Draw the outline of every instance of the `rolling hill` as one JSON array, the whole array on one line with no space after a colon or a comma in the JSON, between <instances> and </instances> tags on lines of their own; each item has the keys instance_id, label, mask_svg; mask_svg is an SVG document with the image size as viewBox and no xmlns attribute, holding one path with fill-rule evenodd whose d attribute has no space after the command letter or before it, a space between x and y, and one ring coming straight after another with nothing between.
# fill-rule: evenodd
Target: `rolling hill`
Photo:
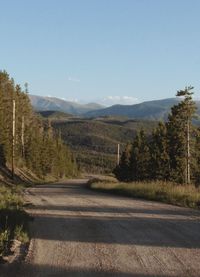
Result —
<instances>
[{"instance_id":1,"label":"rolling hill","mask_svg":"<svg viewBox=\"0 0 200 277\"><path fill-rule=\"evenodd\" d=\"M91 119L76 117L71 117L60 112L42 112L38 113L43 117L44 120L50 120L52 126L57 133L61 134L63 140L70 148L74 155L81 170L87 172L100 173L111 172L116 164L117 148L118 142L120 145L120 153L124 148L125 144L129 141L132 141L137 131L142 128L149 134L157 124L157 122L134 120L110 117Z\"/></svg>"}]
</instances>

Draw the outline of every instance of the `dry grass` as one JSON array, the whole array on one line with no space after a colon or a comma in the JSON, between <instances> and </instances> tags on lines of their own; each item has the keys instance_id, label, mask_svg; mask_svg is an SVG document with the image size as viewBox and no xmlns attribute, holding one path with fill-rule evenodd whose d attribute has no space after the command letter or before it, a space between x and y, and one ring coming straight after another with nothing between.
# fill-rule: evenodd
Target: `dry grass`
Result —
<instances>
[{"instance_id":1,"label":"dry grass","mask_svg":"<svg viewBox=\"0 0 200 277\"><path fill-rule=\"evenodd\" d=\"M0 183L0 258L8 253L9 253L10 247L13 239L17 239L23 242L23 243L27 242L28 238L28 222L29 218L23 209L23 201L21 195L22 187L16 185L8 186Z\"/></svg>"},{"instance_id":2,"label":"dry grass","mask_svg":"<svg viewBox=\"0 0 200 277\"><path fill-rule=\"evenodd\" d=\"M150 200L154 200L166 203L187 207L196 208L200 208L200 189L192 185L188 186L184 185L179 185L171 183L158 181L154 182L141 182L127 183L111 182L96 180L90 181L89 186L91 189L123 195L132 197L145 199Z\"/></svg>"}]
</instances>

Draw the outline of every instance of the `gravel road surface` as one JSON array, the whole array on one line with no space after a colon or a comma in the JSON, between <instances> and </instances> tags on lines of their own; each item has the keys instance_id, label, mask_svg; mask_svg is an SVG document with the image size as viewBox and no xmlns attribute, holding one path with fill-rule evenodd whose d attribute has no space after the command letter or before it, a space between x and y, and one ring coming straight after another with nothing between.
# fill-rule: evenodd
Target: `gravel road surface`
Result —
<instances>
[{"instance_id":1,"label":"gravel road surface","mask_svg":"<svg viewBox=\"0 0 200 277\"><path fill-rule=\"evenodd\" d=\"M117 277L121 276L128 277L194 276L200 277L200 212L192 210L149 201L139 200L93 192L84 187L86 180L74 180L65 182L27 189L26 199L32 203L28 210L34 218L31 224L32 239L30 244L29 251L25 261L15 272L13 276L28 277L84 276L93 277Z\"/></svg>"}]
</instances>

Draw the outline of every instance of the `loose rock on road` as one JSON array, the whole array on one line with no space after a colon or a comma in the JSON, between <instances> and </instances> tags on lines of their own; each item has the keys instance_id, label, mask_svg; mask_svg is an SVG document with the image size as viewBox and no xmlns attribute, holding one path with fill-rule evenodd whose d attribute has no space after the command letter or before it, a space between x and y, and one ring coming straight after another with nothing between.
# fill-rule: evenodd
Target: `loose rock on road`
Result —
<instances>
[{"instance_id":1,"label":"loose rock on road","mask_svg":"<svg viewBox=\"0 0 200 277\"><path fill-rule=\"evenodd\" d=\"M122 276L126 277L175 276L200 276L200 212L150 201L138 200L92 192L84 186L85 180L74 180L69 182L40 186L28 189L26 198L33 204L28 211L34 218L31 227L32 238L26 260L15 272L15 276L30 277L63 276L116 277Z\"/></svg>"}]
</instances>

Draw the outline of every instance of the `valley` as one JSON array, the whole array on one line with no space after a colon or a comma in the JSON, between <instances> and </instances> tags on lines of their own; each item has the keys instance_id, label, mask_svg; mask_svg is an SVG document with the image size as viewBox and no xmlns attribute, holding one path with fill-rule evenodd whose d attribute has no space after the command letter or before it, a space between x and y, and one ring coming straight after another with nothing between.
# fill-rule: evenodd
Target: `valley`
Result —
<instances>
[{"instance_id":1,"label":"valley","mask_svg":"<svg viewBox=\"0 0 200 277\"><path fill-rule=\"evenodd\" d=\"M91 118L77 117L59 112L47 111L38 113L43 117L43 120L51 122L51 124L56 133L61 135L63 140L70 148L73 153L81 171L85 172L100 173L111 173L117 162L117 148L120 143L120 154L124 149L125 145L129 142L132 142L138 130L144 129L148 135L158 124L156 121L138 120L128 119L124 117L113 117L111 116L95 118Z\"/></svg>"}]
</instances>

